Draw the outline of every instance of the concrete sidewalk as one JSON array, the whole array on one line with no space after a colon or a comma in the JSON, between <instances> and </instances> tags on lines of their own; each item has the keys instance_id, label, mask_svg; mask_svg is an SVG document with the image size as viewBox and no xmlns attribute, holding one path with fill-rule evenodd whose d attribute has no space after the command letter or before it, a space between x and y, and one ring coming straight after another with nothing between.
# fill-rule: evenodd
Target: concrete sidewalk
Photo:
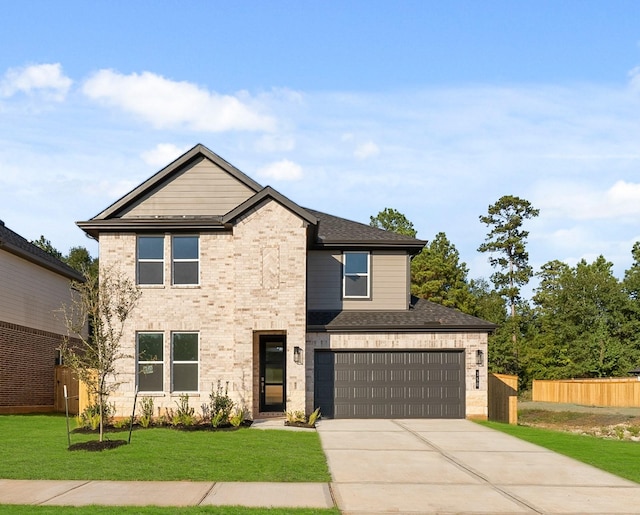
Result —
<instances>
[{"instance_id":1,"label":"concrete sidewalk","mask_svg":"<svg viewBox=\"0 0 640 515\"><path fill-rule=\"evenodd\" d=\"M0 504L12 504L58 506L81 506L93 504L111 506L226 506L239 505L252 507L311 508L334 508L328 483L286 483L164 482L78 481L28 480L0 480Z\"/></svg>"},{"instance_id":2,"label":"concrete sidewalk","mask_svg":"<svg viewBox=\"0 0 640 515\"><path fill-rule=\"evenodd\" d=\"M566 514L636 514L640 512L640 485L507 435L466 420L321 420L318 428L333 480L331 487L336 502L343 514L410 513L428 514L433 513L516 514L525 513Z\"/></svg>"}]
</instances>

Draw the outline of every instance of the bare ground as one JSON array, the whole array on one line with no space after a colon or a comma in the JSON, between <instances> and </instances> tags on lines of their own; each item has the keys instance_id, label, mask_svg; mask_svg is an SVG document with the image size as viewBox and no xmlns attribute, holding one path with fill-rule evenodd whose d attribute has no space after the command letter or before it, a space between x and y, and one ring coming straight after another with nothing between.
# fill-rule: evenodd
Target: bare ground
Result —
<instances>
[{"instance_id":1,"label":"bare ground","mask_svg":"<svg viewBox=\"0 0 640 515\"><path fill-rule=\"evenodd\" d=\"M539 427L606 438L636 441L640 441L640 408L603 407L525 401L518 404L518 421L520 425Z\"/></svg>"}]
</instances>

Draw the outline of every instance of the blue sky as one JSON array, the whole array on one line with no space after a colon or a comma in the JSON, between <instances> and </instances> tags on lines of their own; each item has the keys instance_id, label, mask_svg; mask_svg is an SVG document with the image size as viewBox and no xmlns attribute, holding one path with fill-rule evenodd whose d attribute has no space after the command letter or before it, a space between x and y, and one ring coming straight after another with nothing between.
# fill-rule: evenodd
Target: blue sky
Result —
<instances>
[{"instance_id":1,"label":"blue sky","mask_svg":"<svg viewBox=\"0 0 640 515\"><path fill-rule=\"evenodd\" d=\"M631 247L640 237L640 21L640 1L547 1L468 1L156 2L0 1L0 220L29 240L44 235L62 251L81 244L97 254L97 247L73 223L90 218L196 143L202 143L264 185L270 185L299 204L366 223L385 206L398 209L412 220L421 238L429 240L442 230L457 247L473 278L490 276L487 256L475 252L488 231L477 219L503 194L524 197L542 212L528 225L530 261L536 269L553 258L572 264L583 258L591 261L601 254L614 263L618 277L631 263Z\"/></svg>"}]
</instances>

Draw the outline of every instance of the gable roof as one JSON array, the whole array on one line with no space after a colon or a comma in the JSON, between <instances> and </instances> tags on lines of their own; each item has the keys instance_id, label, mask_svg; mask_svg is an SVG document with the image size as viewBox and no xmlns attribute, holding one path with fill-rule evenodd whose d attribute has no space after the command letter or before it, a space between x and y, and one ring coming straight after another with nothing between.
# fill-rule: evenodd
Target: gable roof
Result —
<instances>
[{"instance_id":1,"label":"gable roof","mask_svg":"<svg viewBox=\"0 0 640 515\"><path fill-rule=\"evenodd\" d=\"M101 231L134 231L138 232L162 230L196 231L201 230L229 230L237 218L268 198L276 201L305 220L311 227L309 244L310 248L352 250L363 249L401 249L415 255L425 246L425 241L372 227L368 225L302 207L269 186L263 187L229 163L203 145L198 144L90 220L77 222L78 226L96 239ZM194 166L204 159L208 159L249 189L255 193L225 214L172 216L120 217L129 209L185 171Z\"/></svg>"},{"instance_id":2,"label":"gable roof","mask_svg":"<svg viewBox=\"0 0 640 515\"><path fill-rule=\"evenodd\" d=\"M250 198L223 216L222 223L230 223L248 211L252 209L266 199L271 199L276 201L312 225L317 225L317 218L311 214L310 210L306 210L269 186L267 186Z\"/></svg>"},{"instance_id":3,"label":"gable roof","mask_svg":"<svg viewBox=\"0 0 640 515\"><path fill-rule=\"evenodd\" d=\"M349 220L310 209L306 210L318 219L317 237L315 247L321 249L338 248L342 249L375 248L402 248L414 253L419 253L427 242L408 236L370 226L362 223Z\"/></svg>"},{"instance_id":4,"label":"gable roof","mask_svg":"<svg viewBox=\"0 0 640 515\"><path fill-rule=\"evenodd\" d=\"M31 243L21 236L5 226L4 222L0 221L0 250L4 250L10 253L71 280L80 281L84 281L82 274L63 262Z\"/></svg>"},{"instance_id":5,"label":"gable roof","mask_svg":"<svg viewBox=\"0 0 640 515\"><path fill-rule=\"evenodd\" d=\"M255 192L259 191L264 188L252 179L203 145L198 144L135 188L92 219L105 219L114 217L139 200L150 191L160 186L187 168L206 158L214 163L237 180Z\"/></svg>"},{"instance_id":6,"label":"gable roof","mask_svg":"<svg viewBox=\"0 0 640 515\"><path fill-rule=\"evenodd\" d=\"M496 325L487 321L464 313L456 309L447 307L422 299L412 296L409 311L312 311L308 312L307 330L313 332L374 332L378 331L417 332L451 332L458 331L491 333L496 329Z\"/></svg>"}]
</instances>

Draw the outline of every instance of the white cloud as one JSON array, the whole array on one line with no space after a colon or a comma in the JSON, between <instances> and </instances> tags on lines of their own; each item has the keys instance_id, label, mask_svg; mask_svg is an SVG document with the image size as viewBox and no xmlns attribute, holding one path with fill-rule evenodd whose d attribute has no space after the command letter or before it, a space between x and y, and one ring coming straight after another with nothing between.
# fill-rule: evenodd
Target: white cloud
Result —
<instances>
[{"instance_id":1,"label":"white cloud","mask_svg":"<svg viewBox=\"0 0 640 515\"><path fill-rule=\"evenodd\" d=\"M283 159L283 160L272 163L258 170L257 174L260 178L271 179L278 181L295 181L301 179L303 175L303 172L301 166L287 159Z\"/></svg>"},{"instance_id":2,"label":"white cloud","mask_svg":"<svg viewBox=\"0 0 640 515\"><path fill-rule=\"evenodd\" d=\"M368 141L368 142L358 145L354 152L354 156L358 159L362 159L361 160L377 156L380 152L379 148L373 141Z\"/></svg>"},{"instance_id":3,"label":"white cloud","mask_svg":"<svg viewBox=\"0 0 640 515\"><path fill-rule=\"evenodd\" d=\"M549 182L538 187L535 204L543 213L553 217L563 217L575 220L595 220L616 219L616 221L635 221L640 215L640 184L619 180L607 189L599 189L594 185L569 182Z\"/></svg>"},{"instance_id":4,"label":"white cloud","mask_svg":"<svg viewBox=\"0 0 640 515\"><path fill-rule=\"evenodd\" d=\"M156 129L181 128L206 132L218 132L235 130L268 131L274 129L275 121L270 117L262 114L255 108L249 105L251 100L246 93L241 94L243 101L236 97L228 95L221 95L185 81L173 81L150 72L135 73L124 75L112 70L100 70L88 79L83 86L83 93L90 98L118 108L138 116L152 124Z\"/></svg>"},{"instance_id":5,"label":"white cloud","mask_svg":"<svg viewBox=\"0 0 640 515\"><path fill-rule=\"evenodd\" d=\"M148 164L154 166L164 166L170 163L189 149L189 146L185 146L179 147L173 144L167 143L163 143L156 145L153 149L140 153L142 159Z\"/></svg>"},{"instance_id":6,"label":"white cloud","mask_svg":"<svg viewBox=\"0 0 640 515\"><path fill-rule=\"evenodd\" d=\"M9 97L19 92L30 94L37 92L41 92L46 97L56 101L63 101L73 81L64 75L60 63L33 65L18 68L9 68L0 82L0 96Z\"/></svg>"}]
</instances>

